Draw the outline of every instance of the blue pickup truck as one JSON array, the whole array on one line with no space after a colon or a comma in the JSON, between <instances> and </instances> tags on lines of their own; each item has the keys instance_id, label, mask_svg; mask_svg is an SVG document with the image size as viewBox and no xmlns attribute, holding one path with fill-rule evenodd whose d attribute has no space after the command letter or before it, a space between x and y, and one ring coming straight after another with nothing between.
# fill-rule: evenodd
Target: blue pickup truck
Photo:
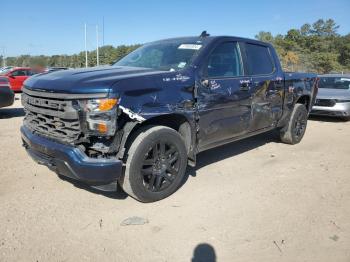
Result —
<instances>
[{"instance_id":1,"label":"blue pickup truck","mask_svg":"<svg viewBox=\"0 0 350 262\"><path fill-rule=\"evenodd\" d=\"M284 143L295 144L300 142L306 130L308 116L317 95L317 76L313 74L283 72L275 50L270 44L254 40L224 36L213 37L203 32L199 37L188 37L163 40L145 44L111 66L74 70L61 71L33 76L25 82L22 95L22 101L26 114L21 129L23 144L30 156L37 162L45 165L60 175L84 182L102 190L112 190L118 184L131 196L142 202L151 202L165 198L178 189L185 175L187 165L195 166L197 154L202 151L234 141L275 129L279 131L281 139Z\"/></svg>"}]
</instances>

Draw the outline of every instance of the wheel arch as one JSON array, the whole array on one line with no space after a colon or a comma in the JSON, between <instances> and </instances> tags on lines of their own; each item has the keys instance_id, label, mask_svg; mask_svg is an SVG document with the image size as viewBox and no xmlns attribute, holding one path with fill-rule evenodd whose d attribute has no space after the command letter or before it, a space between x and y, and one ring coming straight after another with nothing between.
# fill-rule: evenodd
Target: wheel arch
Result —
<instances>
[{"instance_id":1,"label":"wheel arch","mask_svg":"<svg viewBox=\"0 0 350 262\"><path fill-rule=\"evenodd\" d=\"M304 104L306 108L308 111L308 112L312 109L310 108L311 104L310 102L311 100L310 95L303 95L301 96L296 100L296 104Z\"/></svg>"},{"instance_id":2,"label":"wheel arch","mask_svg":"<svg viewBox=\"0 0 350 262\"><path fill-rule=\"evenodd\" d=\"M191 124L189 117L182 114L176 113L169 114L165 114L159 115L149 118L142 122L133 125L132 129L124 132L124 136L126 136L125 143L121 145L120 149L124 148L124 149L120 158L125 159L127 151L131 144L139 133L150 128L152 126L165 126L173 129L179 133L184 141L188 156L191 160L194 156L195 128Z\"/></svg>"}]
</instances>

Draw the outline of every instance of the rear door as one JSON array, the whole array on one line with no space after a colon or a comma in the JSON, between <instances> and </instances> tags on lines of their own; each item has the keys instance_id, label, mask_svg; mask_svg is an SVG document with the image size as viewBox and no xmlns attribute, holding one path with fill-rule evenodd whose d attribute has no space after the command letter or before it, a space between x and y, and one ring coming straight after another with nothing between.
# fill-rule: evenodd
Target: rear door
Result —
<instances>
[{"instance_id":1,"label":"rear door","mask_svg":"<svg viewBox=\"0 0 350 262\"><path fill-rule=\"evenodd\" d=\"M250 127L250 131L257 131L257 130L273 126L280 118L282 114L282 110L284 90L283 75L279 70L278 66L275 64L272 52L269 47L262 44L252 43L247 42L242 47L246 64L246 69L247 73L252 79L252 121Z\"/></svg>"},{"instance_id":2,"label":"rear door","mask_svg":"<svg viewBox=\"0 0 350 262\"><path fill-rule=\"evenodd\" d=\"M209 53L204 64L204 79L201 80L197 91L197 96L199 120L199 146L200 150L208 148L221 141L244 134L248 129L251 117L250 85L251 81L250 78L244 77L244 73L239 45L237 42L224 40L216 44Z\"/></svg>"}]
</instances>

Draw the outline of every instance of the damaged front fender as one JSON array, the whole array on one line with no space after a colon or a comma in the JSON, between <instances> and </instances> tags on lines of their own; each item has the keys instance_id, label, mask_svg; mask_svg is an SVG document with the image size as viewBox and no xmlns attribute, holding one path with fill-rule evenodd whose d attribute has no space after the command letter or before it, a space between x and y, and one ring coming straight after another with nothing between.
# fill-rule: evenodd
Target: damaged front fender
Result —
<instances>
[{"instance_id":1,"label":"damaged front fender","mask_svg":"<svg viewBox=\"0 0 350 262\"><path fill-rule=\"evenodd\" d=\"M119 105L119 107L122 111L124 113L132 120L136 120L138 122L142 122L146 120L145 118L129 109L124 107L125 106Z\"/></svg>"},{"instance_id":2,"label":"damaged front fender","mask_svg":"<svg viewBox=\"0 0 350 262\"><path fill-rule=\"evenodd\" d=\"M196 111L196 107L194 95L194 80L192 72L182 72L181 74L177 72L166 72L158 76L134 78L131 79L118 81L113 87L113 91L116 96L120 98L118 122L118 136L122 133L122 137L118 146L117 156L123 160L126 145L129 138L136 130L142 126L149 125L162 125L170 127L176 130L181 133L184 129L182 128L180 132L180 127L183 123L187 122L190 127L185 136L191 140L188 144L189 158L195 155L196 147Z\"/></svg>"}]
</instances>

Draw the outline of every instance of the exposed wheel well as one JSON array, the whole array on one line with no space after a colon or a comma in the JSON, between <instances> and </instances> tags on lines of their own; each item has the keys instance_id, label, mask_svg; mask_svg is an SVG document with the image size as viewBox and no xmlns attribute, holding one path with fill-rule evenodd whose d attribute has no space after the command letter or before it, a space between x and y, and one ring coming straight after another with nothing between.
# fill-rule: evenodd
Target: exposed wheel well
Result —
<instances>
[{"instance_id":1,"label":"exposed wheel well","mask_svg":"<svg viewBox=\"0 0 350 262\"><path fill-rule=\"evenodd\" d=\"M187 152L188 153L190 152L192 143L192 134L191 127L186 117L182 115L178 114L168 114L166 115L162 115L154 117L136 125L128 135L125 145L126 150L130 146L132 142L136 137L142 130L148 129L149 126L165 126L173 129L180 133L180 134L184 140Z\"/></svg>"},{"instance_id":2,"label":"exposed wheel well","mask_svg":"<svg viewBox=\"0 0 350 262\"><path fill-rule=\"evenodd\" d=\"M310 108L309 109L310 105L310 96L306 95L304 95L302 96L298 99L296 103L300 104L304 104L306 107L308 111Z\"/></svg>"},{"instance_id":3,"label":"exposed wheel well","mask_svg":"<svg viewBox=\"0 0 350 262\"><path fill-rule=\"evenodd\" d=\"M182 123L188 122L186 117L182 115L178 114L165 114L167 115L162 115L154 117L143 122L139 125L139 127L147 125L159 125L166 126L178 131Z\"/></svg>"}]
</instances>

